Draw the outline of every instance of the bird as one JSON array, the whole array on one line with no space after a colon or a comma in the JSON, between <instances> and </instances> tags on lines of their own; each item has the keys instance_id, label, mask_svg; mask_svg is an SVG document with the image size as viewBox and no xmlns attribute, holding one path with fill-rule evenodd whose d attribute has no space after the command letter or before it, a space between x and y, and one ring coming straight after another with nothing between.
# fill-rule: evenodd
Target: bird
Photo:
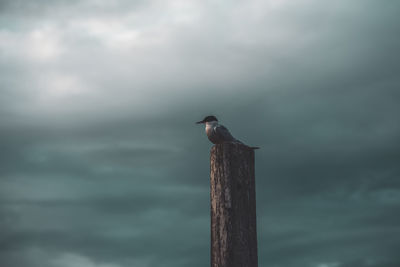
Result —
<instances>
[{"instance_id":1,"label":"bird","mask_svg":"<svg viewBox=\"0 0 400 267\"><path fill-rule=\"evenodd\" d=\"M246 145L242 142L232 136L232 135L226 127L218 123L218 119L215 116L211 115L207 116L201 121L196 122L196 124L205 124L205 131L208 138L213 144L218 144L230 142L231 143L235 143L244 145L252 149L259 149L259 147L251 147Z\"/></svg>"}]
</instances>

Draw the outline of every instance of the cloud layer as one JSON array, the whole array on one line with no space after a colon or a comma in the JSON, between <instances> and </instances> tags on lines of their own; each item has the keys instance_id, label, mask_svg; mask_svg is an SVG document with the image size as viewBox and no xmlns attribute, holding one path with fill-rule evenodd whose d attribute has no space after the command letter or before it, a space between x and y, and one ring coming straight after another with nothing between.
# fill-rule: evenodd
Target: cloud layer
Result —
<instances>
[{"instance_id":1,"label":"cloud layer","mask_svg":"<svg viewBox=\"0 0 400 267\"><path fill-rule=\"evenodd\" d=\"M399 265L400 198L399 137L399 71L398 1L295 1L278 0L260 1L103 1L99 0L67 1L1 1L0 6L0 148L0 264L9 267L86 267L207 266L209 262L209 144L202 129L193 124L205 115L214 114L240 139L249 144L261 147L256 156L258 230L260 266L289 267L392 267Z\"/></svg>"}]
</instances>

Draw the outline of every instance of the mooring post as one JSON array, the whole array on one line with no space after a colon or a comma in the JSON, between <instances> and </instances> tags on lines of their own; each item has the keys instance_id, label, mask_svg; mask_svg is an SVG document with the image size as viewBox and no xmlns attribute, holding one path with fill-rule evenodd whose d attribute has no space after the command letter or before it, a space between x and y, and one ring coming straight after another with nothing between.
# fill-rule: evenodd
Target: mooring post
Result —
<instances>
[{"instance_id":1,"label":"mooring post","mask_svg":"<svg viewBox=\"0 0 400 267\"><path fill-rule=\"evenodd\" d=\"M258 267L257 250L256 213L254 150L244 145L232 143L215 144L211 150L211 172L210 176L211 180L210 186L211 192L211 267Z\"/></svg>"}]
</instances>

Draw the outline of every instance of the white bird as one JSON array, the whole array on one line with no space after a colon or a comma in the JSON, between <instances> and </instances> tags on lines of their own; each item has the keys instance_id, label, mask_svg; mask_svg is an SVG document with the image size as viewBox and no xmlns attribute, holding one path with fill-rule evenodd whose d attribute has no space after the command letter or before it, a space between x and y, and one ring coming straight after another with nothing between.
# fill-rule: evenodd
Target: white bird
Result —
<instances>
[{"instance_id":1,"label":"white bird","mask_svg":"<svg viewBox=\"0 0 400 267\"><path fill-rule=\"evenodd\" d=\"M227 142L236 143L245 145L240 141L232 136L228 129L224 126L218 123L218 119L214 116L207 116L201 121L195 123L198 124L205 124L205 131L209 140L213 143L215 144L219 144ZM249 147L253 149L257 149L260 147Z\"/></svg>"}]
</instances>

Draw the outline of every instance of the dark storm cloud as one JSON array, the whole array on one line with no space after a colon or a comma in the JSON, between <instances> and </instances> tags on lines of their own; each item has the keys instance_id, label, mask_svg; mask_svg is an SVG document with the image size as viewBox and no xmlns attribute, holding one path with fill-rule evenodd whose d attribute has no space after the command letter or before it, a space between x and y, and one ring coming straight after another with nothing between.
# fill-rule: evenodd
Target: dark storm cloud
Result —
<instances>
[{"instance_id":1,"label":"dark storm cloud","mask_svg":"<svg viewBox=\"0 0 400 267\"><path fill-rule=\"evenodd\" d=\"M397 211L400 205L399 160L399 70L398 2L355 1L351 2L279 1L222 3L177 1L166 3L159 1L29 1L2 1L0 37L1 99L0 164L0 262L8 267L37 267L203 266L209 263L209 144L203 129L193 123L206 115L214 114L243 142L262 147L256 153L258 218L260 266L297 267L397 266L400 243Z\"/></svg>"}]
</instances>

